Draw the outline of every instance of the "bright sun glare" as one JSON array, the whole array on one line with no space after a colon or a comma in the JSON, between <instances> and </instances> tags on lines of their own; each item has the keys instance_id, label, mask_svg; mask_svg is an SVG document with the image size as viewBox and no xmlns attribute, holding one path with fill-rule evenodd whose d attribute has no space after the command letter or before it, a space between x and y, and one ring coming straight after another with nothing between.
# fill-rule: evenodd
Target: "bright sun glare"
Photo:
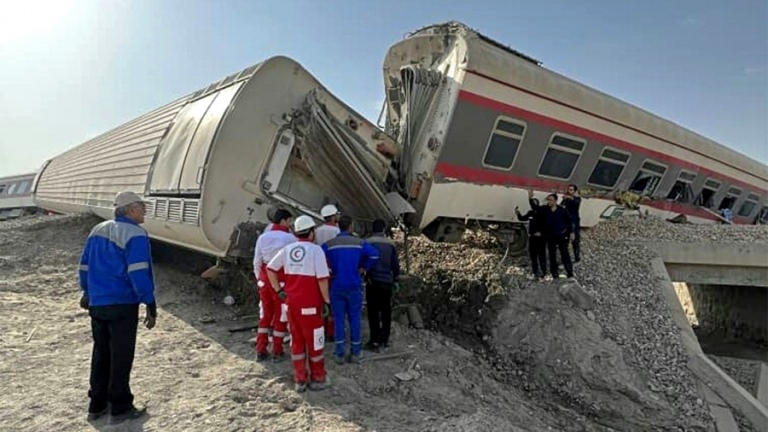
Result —
<instances>
[{"instance_id":1,"label":"bright sun glare","mask_svg":"<svg viewBox=\"0 0 768 432\"><path fill-rule=\"evenodd\" d=\"M71 6L71 0L0 0L0 44L22 40L35 35L45 34L54 28Z\"/></svg>"}]
</instances>

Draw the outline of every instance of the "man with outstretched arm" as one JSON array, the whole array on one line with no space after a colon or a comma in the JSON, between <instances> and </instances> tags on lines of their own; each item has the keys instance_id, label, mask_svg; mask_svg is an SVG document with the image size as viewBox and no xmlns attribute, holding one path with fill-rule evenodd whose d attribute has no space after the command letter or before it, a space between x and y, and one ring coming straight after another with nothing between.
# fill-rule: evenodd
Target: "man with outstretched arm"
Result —
<instances>
[{"instance_id":1,"label":"man with outstretched arm","mask_svg":"<svg viewBox=\"0 0 768 432\"><path fill-rule=\"evenodd\" d=\"M294 221L294 232L300 241L284 246L267 265L268 278L277 296L285 300L288 307L288 315L291 337L291 349L295 378L295 388L297 392L304 392L308 388L312 390L323 390L331 384L327 378L324 363L324 333L323 318L330 313L328 282L329 272L324 253L320 247L313 243L315 230L315 222L310 216L302 215ZM281 288L278 281L278 274L281 270L285 275L285 289Z\"/></svg>"},{"instance_id":2,"label":"man with outstretched arm","mask_svg":"<svg viewBox=\"0 0 768 432\"><path fill-rule=\"evenodd\" d=\"M520 214L518 207L515 207L515 212L519 221L529 221L528 234L529 232L529 252L534 279L539 279L543 278L547 268L546 256L547 242L544 234L544 230L546 223L546 215L543 213L547 210L547 206L541 206L536 198L533 197L533 191L529 189L529 204L531 208L525 215Z\"/></svg>"},{"instance_id":3,"label":"man with outstretched arm","mask_svg":"<svg viewBox=\"0 0 768 432\"><path fill-rule=\"evenodd\" d=\"M88 417L89 422L106 415L109 403L112 422L138 418L145 414L145 408L136 408L133 403L134 398L130 388L130 375L134 358L139 314L139 303L146 304L145 326L150 330L155 326L157 313L154 295L154 281L148 233L138 225L144 222L145 204L141 197L134 192L126 191L117 194L114 203L114 220L104 221L93 228L89 235L80 260L79 276L82 293L80 306L89 311L93 341L90 381Z\"/></svg>"}]
</instances>

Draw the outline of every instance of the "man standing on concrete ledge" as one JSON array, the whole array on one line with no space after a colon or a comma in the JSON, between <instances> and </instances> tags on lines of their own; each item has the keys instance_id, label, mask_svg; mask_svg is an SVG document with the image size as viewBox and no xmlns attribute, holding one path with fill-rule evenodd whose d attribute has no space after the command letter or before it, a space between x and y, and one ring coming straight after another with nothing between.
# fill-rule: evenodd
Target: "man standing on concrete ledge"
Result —
<instances>
[{"instance_id":1,"label":"man standing on concrete ledge","mask_svg":"<svg viewBox=\"0 0 768 432\"><path fill-rule=\"evenodd\" d=\"M125 191L117 194L114 203L114 220L104 221L93 228L87 240L80 262L80 284L83 294L79 305L89 311L94 344L91 363L88 421L96 420L106 414L109 403L113 423L138 418L145 414L145 408L136 408L133 404L134 397L129 384L134 355L139 317L139 303L146 304L145 326L150 330L155 326L157 313L154 295L154 285L149 238L147 232L138 225L144 222L145 203L135 192Z\"/></svg>"}]
</instances>

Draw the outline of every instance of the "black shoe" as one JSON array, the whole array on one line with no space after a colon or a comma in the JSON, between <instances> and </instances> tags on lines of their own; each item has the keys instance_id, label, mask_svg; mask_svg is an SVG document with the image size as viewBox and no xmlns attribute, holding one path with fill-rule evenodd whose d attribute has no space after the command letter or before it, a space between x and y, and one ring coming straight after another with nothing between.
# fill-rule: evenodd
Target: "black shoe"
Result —
<instances>
[{"instance_id":1,"label":"black shoe","mask_svg":"<svg viewBox=\"0 0 768 432\"><path fill-rule=\"evenodd\" d=\"M269 354L267 353L257 353L256 360L258 362L262 362L268 359L269 358Z\"/></svg>"},{"instance_id":2,"label":"black shoe","mask_svg":"<svg viewBox=\"0 0 768 432\"><path fill-rule=\"evenodd\" d=\"M134 420L140 418L146 414L146 407L139 408L132 406L128 411L118 414L112 414L110 423L113 424L119 423L128 420Z\"/></svg>"},{"instance_id":3,"label":"black shoe","mask_svg":"<svg viewBox=\"0 0 768 432\"><path fill-rule=\"evenodd\" d=\"M286 353L282 353L280 354L276 354L272 356L272 362L275 363L280 363L286 360L287 359L287 355Z\"/></svg>"},{"instance_id":4,"label":"black shoe","mask_svg":"<svg viewBox=\"0 0 768 432\"><path fill-rule=\"evenodd\" d=\"M373 342L369 342L364 345L363 349L374 352L378 352L380 347L378 343Z\"/></svg>"},{"instance_id":5,"label":"black shoe","mask_svg":"<svg viewBox=\"0 0 768 432\"><path fill-rule=\"evenodd\" d=\"M94 421L99 419L108 413L108 408L105 408L100 411L96 412L90 412L89 410L87 417L87 421Z\"/></svg>"}]
</instances>

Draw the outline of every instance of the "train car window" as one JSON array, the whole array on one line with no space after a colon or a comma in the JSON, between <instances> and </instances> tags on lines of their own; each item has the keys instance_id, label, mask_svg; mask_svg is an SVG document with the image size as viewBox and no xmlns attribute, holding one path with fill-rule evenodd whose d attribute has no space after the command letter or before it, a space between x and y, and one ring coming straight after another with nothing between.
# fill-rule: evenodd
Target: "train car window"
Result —
<instances>
[{"instance_id":1,"label":"train car window","mask_svg":"<svg viewBox=\"0 0 768 432\"><path fill-rule=\"evenodd\" d=\"M507 170L512 167L520 146L525 134L526 124L518 120L503 117L499 117L496 121L496 123L489 139L483 160L483 165L494 168Z\"/></svg>"},{"instance_id":2,"label":"train car window","mask_svg":"<svg viewBox=\"0 0 768 432\"><path fill-rule=\"evenodd\" d=\"M613 188L619 179L630 157L629 153L624 153L611 148L605 148L602 152L587 182L589 184L602 187Z\"/></svg>"},{"instance_id":3,"label":"train car window","mask_svg":"<svg viewBox=\"0 0 768 432\"><path fill-rule=\"evenodd\" d=\"M688 171L681 171L674 185L668 194L666 199L677 203L688 204L694 201L694 195L692 187L692 182L696 179L696 174Z\"/></svg>"},{"instance_id":4,"label":"train car window","mask_svg":"<svg viewBox=\"0 0 768 432\"><path fill-rule=\"evenodd\" d=\"M629 191L648 196L653 195L662 179L666 171L667 167L651 161L647 159L642 165L638 173L629 188Z\"/></svg>"},{"instance_id":5,"label":"train car window","mask_svg":"<svg viewBox=\"0 0 768 432\"><path fill-rule=\"evenodd\" d=\"M552 137L541 163L538 172L539 176L549 177L566 180L570 178L586 144L584 140L558 133L555 133Z\"/></svg>"},{"instance_id":6,"label":"train car window","mask_svg":"<svg viewBox=\"0 0 768 432\"><path fill-rule=\"evenodd\" d=\"M3 194L5 192L6 186L5 184L0 184L0 194Z\"/></svg>"},{"instance_id":7,"label":"train car window","mask_svg":"<svg viewBox=\"0 0 768 432\"><path fill-rule=\"evenodd\" d=\"M20 183L18 188L16 192L18 194L22 194L27 192L29 187L29 182L30 181L26 180Z\"/></svg>"},{"instance_id":8,"label":"train car window","mask_svg":"<svg viewBox=\"0 0 768 432\"><path fill-rule=\"evenodd\" d=\"M630 157L629 153L623 153L611 148L605 148L602 152L587 182L589 184L609 188L613 188L620 177Z\"/></svg>"},{"instance_id":9,"label":"train car window","mask_svg":"<svg viewBox=\"0 0 768 432\"><path fill-rule=\"evenodd\" d=\"M18 183L11 183L7 190L7 194L11 195L16 193L16 189L18 185Z\"/></svg>"},{"instance_id":10,"label":"train car window","mask_svg":"<svg viewBox=\"0 0 768 432\"><path fill-rule=\"evenodd\" d=\"M734 187L730 187L727 194L721 201L720 205L718 206L718 210L722 210L727 208L732 210L734 206L742 192L740 189Z\"/></svg>"},{"instance_id":11,"label":"train car window","mask_svg":"<svg viewBox=\"0 0 768 432\"><path fill-rule=\"evenodd\" d=\"M749 194L746 201L742 204L737 214L742 217L749 217L757 207L760 200L760 197L754 194Z\"/></svg>"},{"instance_id":12,"label":"train car window","mask_svg":"<svg viewBox=\"0 0 768 432\"><path fill-rule=\"evenodd\" d=\"M719 189L721 185L721 183L715 180L709 179L706 180L702 191L696 199L694 203L696 205L707 208L712 208L714 204L713 200Z\"/></svg>"}]
</instances>

